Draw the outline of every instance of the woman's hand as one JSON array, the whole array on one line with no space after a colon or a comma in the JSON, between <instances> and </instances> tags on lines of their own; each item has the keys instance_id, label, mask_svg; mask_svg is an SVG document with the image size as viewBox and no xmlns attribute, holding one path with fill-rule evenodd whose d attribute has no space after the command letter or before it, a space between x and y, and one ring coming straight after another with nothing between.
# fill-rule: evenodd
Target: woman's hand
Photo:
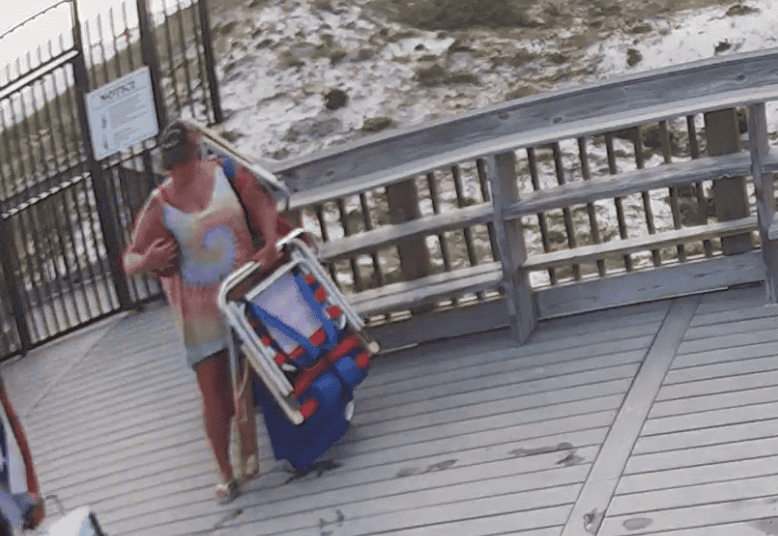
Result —
<instances>
[{"instance_id":1,"label":"woman's hand","mask_svg":"<svg viewBox=\"0 0 778 536\"><path fill-rule=\"evenodd\" d=\"M146 254L145 263L147 269L157 274L168 274L178 268L178 248L176 243L171 240L160 238L153 242Z\"/></svg>"},{"instance_id":2,"label":"woman's hand","mask_svg":"<svg viewBox=\"0 0 778 536\"><path fill-rule=\"evenodd\" d=\"M281 252L276 249L275 244L270 244L263 247L254 255L253 260L266 269L272 267L281 257Z\"/></svg>"}]
</instances>

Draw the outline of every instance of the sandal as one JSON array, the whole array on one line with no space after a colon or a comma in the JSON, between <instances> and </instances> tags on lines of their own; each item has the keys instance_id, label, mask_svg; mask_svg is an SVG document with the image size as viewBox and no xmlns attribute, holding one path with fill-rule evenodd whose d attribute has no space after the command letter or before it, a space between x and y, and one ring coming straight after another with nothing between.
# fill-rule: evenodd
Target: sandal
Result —
<instances>
[{"instance_id":1,"label":"sandal","mask_svg":"<svg viewBox=\"0 0 778 536\"><path fill-rule=\"evenodd\" d=\"M240 475L237 479L238 483L242 485L252 480L258 476L260 469L258 458L256 454L252 454L244 461L240 471Z\"/></svg>"},{"instance_id":2,"label":"sandal","mask_svg":"<svg viewBox=\"0 0 778 536\"><path fill-rule=\"evenodd\" d=\"M238 481L233 478L216 485L215 490L215 495L218 502L222 505L228 504L236 498L239 494L239 488Z\"/></svg>"}]
</instances>

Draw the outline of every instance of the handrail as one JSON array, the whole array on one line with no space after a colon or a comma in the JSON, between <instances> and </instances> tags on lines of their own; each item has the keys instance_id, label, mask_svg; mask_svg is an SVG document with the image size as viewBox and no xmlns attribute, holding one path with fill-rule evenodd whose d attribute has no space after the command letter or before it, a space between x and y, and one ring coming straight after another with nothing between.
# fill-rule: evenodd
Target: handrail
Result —
<instances>
[{"instance_id":1,"label":"handrail","mask_svg":"<svg viewBox=\"0 0 778 536\"><path fill-rule=\"evenodd\" d=\"M687 263L685 245L718 239L737 240L758 231L764 241L778 240L778 225L761 213L770 205L765 181L778 169L778 153L769 153L763 103L778 99L778 48L691 63L508 102L459 116L371 136L358 141L277 163L272 169L291 187L291 209L316 209L324 240L321 258L334 263L348 258L355 278L360 254L373 256L374 273L385 249L437 236L443 252L445 233L465 233L471 267L453 269L446 260L446 271L360 289L351 297L357 309L367 315L438 302L467 293L480 293L502 286L510 314L522 340L532 331L536 315L550 310L557 316L561 293L568 293L571 312L600 303L656 298L658 292L676 292L661 279L662 269L630 275L629 255L652 251L655 266L664 266L660 250L675 247L680 263L673 268L676 279L690 281L681 292L715 288L753 276L753 254L739 262L720 257L706 247L706 260ZM712 115L744 105L749 111L749 144L759 143L760 151L713 151L701 157L691 148L691 160L673 163L667 139L663 141L664 165L644 168L639 138L633 139L637 170L618 173L614 155L613 132L627 132L641 125L686 118L691 143L696 143L693 116L703 113ZM754 168L759 172L755 180L758 216L735 212L720 222L697 221L689 227L680 222L677 188L691 187L703 204L701 183L731 184L735 195ZM648 235L636 236L620 218L621 239L603 242L595 236L592 245L576 245L571 207L587 205L590 225L596 225L595 203L615 201L619 211L621 198L640 193L648 222ZM435 213L413 218L402 212L393 216L394 224L371 227L365 195L427 175ZM452 166L454 181L461 180L460 165L476 162L484 201L439 212L435 182L440 171ZM668 188L675 229L658 231L653 225L648 192ZM605 134L609 173L592 177L585 153L585 139ZM559 144L563 140L578 140L584 181L566 181ZM473 263L469 234L474 227L490 225L493 262ZM536 148L552 147L559 186L539 188ZM547 214L562 209L568 248L553 252L549 247ZM516 151L526 150L534 191L518 195ZM344 236L328 240L322 206L336 200ZM528 251L523 221L537 216L545 252ZM365 227L356 233L347 216L344 199L360 194ZM528 278L530 272L550 272L552 292L533 291ZM554 270L572 267L575 281L554 288ZM606 271L603 263L625 258L627 275ZM580 265L598 263L600 277L581 277ZM626 293L615 301L599 299L590 293ZM715 130L720 115L708 121L705 126ZM728 195L716 194L719 203L729 203ZM726 274L726 269L743 266L737 274ZM770 255L763 255L769 273Z\"/></svg>"},{"instance_id":2,"label":"handrail","mask_svg":"<svg viewBox=\"0 0 778 536\"><path fill-rule=\"evenodd\" d=\"M463 154L462 160L526 145L538 145L551 140L616 129L622 126L696 111L702 111L769 99L775 88L760 91L760 96L750 97L754 90L775 85L778 80L778 48L700 61L623 77L612 80L515 100L458 116L367 137L359 141L327 149L318 153L282 161L273 171L284 176L292 191L301 194L336 184L356 182L349 194L357 192L361 186L381 186L376 175L388 175L401 162L418 164L399 167L396 180L440 166L441 155ZM587 131L586 125L603 117L614 117L613 125L599 125ZM714 96L729 93L732 98L713 104ZM529 132L538 132L538 137L522 139ZM642 117L635 119L637 110L648 112ZM296 206L303 206L307 201L300 201ZM562 131L565 126L571 127L569 131ZM335 195L349 195L338 191Z\"/></svg>"}]
</instances>

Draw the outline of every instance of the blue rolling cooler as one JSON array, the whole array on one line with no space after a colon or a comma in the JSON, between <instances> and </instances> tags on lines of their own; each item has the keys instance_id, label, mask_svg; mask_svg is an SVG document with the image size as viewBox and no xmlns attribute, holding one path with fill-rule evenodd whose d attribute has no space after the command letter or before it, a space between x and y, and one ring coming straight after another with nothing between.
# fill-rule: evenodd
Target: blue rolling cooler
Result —
<instances>
[{"instance_id":1,"label":"blue rolling cooler","mask_svg":"<svg viewBox=\"0 0 778 536\"><path fill-rule=\"evenodd\" d=\"M256 373L254 391L256 402L261 408L275 457L287 460L298 470L308 470L348 429L354 408L353 391L367 376L370 360L379 350L379 345L365 334L363 321L347 302L318 261L312 249L298 237L303 233L299 229L278 242L284 248L288 261L265 278L261 278L261 268L251 262L226 278L219 292L219 304L231 328L230 349L232 368L236 371L240 352Z\"/></svg>"}]
</instances>

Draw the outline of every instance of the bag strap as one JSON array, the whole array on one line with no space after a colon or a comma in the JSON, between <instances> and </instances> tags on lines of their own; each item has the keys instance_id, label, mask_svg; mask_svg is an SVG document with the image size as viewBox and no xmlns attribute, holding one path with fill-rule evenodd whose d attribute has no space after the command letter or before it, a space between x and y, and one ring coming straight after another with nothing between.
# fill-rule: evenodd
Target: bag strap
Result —
<instances>
[{"instance_id":1,"label":"bag strap","mask_svg":"<svg viewBox=\"0 0 778 536\"><path fill-rule=\"evenodd\" d=\"M255 232L251 229L249 214L245 205L237 189L232 181L237 175L237 170L234 163L231 159L224 157L218 159L229 184L237 198L243 210L245 219L250 231L253 233Z\"/></svg>"},{"instance_id":2,"label":"bag strap","mask_svg":"<svg viewBox=\"0 0 778 536\"><path fill-rule=\"evenodd\" d=\"M334 324L324 312L321 304L317 301L311 288L303 279L300 273L296 272L294 277L305 301L313 311L319 321L327 334L328 342L328 349L334 348L337 343L337 335Z\"/></svg>"},{"instance_id":3,"label":"bag strap","mask_svg":"<svg viewBox=\"0 0 778 536\"><path fill-rule=\"evenodd\" d=\"M253 311L262 323L277 330L297 343L306 350L309 359L300 360L302 365L306 365L317 360L326 352L337 346L337 332L334 324L323 311L323 307L316 299L310 287L303 279L300 273L296 272L293 277L306 303L311 309L327 335L327 342L321 347L314 346L308 338L257 304L246 300L242 300Z\"/></svg>"},{"instance_id":4,"label":"bag strap","mask_svg":"<svg viewBox=\"0 0 778 536\"><path fill-rule=\"evenodd\" d=\"M308 358L299 360L303 366L318 360L323 350L313 345L309 339L274 315L270 313L255 303L246 301L247 305L265 326L273 328L277 330L294 341L306 350Z\"/></svg>"}]
</instances>

